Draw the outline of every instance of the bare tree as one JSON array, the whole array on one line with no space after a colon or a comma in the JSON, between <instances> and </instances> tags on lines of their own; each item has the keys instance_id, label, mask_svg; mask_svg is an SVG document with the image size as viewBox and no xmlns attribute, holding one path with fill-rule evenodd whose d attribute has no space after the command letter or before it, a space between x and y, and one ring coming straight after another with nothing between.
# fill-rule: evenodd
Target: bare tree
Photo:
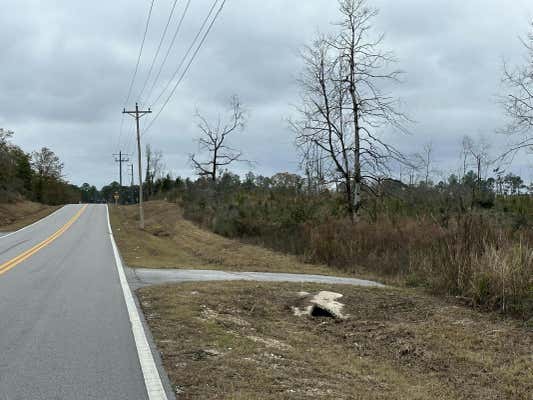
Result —
<instances>
[{"instance_id":1,"label":"bare tree","mask_svg":"<svg viewBox=\"0 0 533 400\"><path fill-rule=\"evenodd\" d=\"M510 122L503 132L510 135L519 136L514 140L509 149L501 158L514 154L519 150L524 149L533 150L533 43L533 29L526 39L522 39L522 43L527 53L527 61L525 65L512 68L504 63L504 76L503 80L510 92L501 100Z\"/></svg>"},{"instance_id":2,"label":"bare tree","mask_svg":"<svg viewBox=\"0 0 533 400\"><path fill-rule=\"evenodd\" d=\"M435 172L433 168L433 146L431 142L424 144L423 152L415 154L415 159L417 160L418 168L423 174L423 180L426 186L430 184L430 178L432 173Z\"/></svg>"},{"instance_id":3,"label":"bare tree","mask_svg":"<svg viewBox=\"0 0 533 400\"><path fill-rule=\"evenodd\" d=\"M467 174L469 166L468 161L469 163L469 158L471 154L471 150L474 146L474 144L471 137L467 135L465 135L462 140L461 159L462 157L462 174L463 178Z\"/></svg>"},{"instance_id":4,"label":"bare tree","mask_svg":"<svg viewBox=\"0 0 533 400\"><path fill-rule=\"evenodd\" d=\"M222 122L220 115L215 124L210 123L207 119L198 112L196 114L198 121L198 126L203 134L198 140L201 150L208 153L208 157L206 161L199 161L194 153L190 157L191 161L195 170L198 175L208 177L211 181L216 181L220 168L226 167L235 162L240 162L247 161L242 158L242 152L231 147L227 144L229 136L233 133L243 129L245 122L245 115L241 104L237 96L233 96L230 101L230 105L231 113L226 122Z\"/></svg>"},{"instance_id":5,"label":"bare tree","mask_svg":"<svg viewBox=\"0 0 533 400\"><path fill-rule=\"evenodd\" d=\"M485 136L480 135L477 141L472 140L467 134L463 139L464 164L465 176L466 174L466 169L472 166L475 168L478 185L479 187L485 175L486 176L488 168L492 163L489 152L490 148L490 145Z\"/></svg>"},{"instance_id":6,"label":"bare tree","mask_svg":"<svg viewBox=\"0 0 533 400\"><path fill-rule=\"evenodd\" d=\"M330 181L340 184L345 194L346 210L353 219L357 218L361 205L361 189L371 189L374 183L390 174L389 161L405 161L403 155L380 137L379 130L388 125L405 132L402 123L408 121L404 114L398 111L398 101L384 92L382 88L387 82L398 81L400 70L387 71L389 64L395 62L392 53L381 50L383 36L373 39L369 38L372 20L377 14L377 10L367 7L365 0L339 0L341 16L338 35L331 37L319 37L312 46L306 47L301 55L306 65L301 81L303 106L299 108L300 119L291 123L296 133L296 142L299 147L317 146L324 156L324 167L328 172Z\"/></svg>"},{"instance_id":7,"label":"bare tree","mask_svg":"<svg viewBox=\"0 0 533 400\"><path fill-rule=\"evenodd\" d=\"M300 148L301 163L300 167L305 173L308 192L316 194L320 193L326 185L326 181L324 171L324 155L321 148L313 144Z\"/></svg>"},{"instance_id":8,"label":"bare tree","mask_svg":"<svg viewBox=\"0 0 533 400\"><path fill-rule=\"evenodd\" d=\"M155 181L163 176L163 171L164 167L163 160L163 155L161 151L153 151L149 143L148 145L147 143L145 152L146 164L146 172L145 176L146 190L146 194L148 198L153 195L154 189L154 185Z\"/></svg>"}]
</instances>

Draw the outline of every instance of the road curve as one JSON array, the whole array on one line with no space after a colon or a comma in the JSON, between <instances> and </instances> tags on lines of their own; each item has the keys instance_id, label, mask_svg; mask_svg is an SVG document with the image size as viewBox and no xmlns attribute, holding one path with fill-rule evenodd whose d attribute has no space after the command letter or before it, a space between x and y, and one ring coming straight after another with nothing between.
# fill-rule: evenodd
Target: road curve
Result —
<instances>
[{"instance_id":1,"label":"road curve","mask_svg":"<svg viewBox=\"0 0 533 400\"><path fill-rule=\"evenodd\" d=\"M125 399L132 400L149 399L132 329L131 316L125 302L108 227L106 205L68 205L32 226L0 238L0 400L56 399L83 400Z\"/></svg>"}]
</instances>

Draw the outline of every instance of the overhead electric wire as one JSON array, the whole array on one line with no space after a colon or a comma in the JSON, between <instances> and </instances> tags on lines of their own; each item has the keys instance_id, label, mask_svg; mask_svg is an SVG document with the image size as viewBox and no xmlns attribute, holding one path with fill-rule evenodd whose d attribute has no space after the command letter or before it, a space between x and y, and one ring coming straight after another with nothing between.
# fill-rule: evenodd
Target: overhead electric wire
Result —
<instances>
[{"instance_id":1,"label":"overhead electric wire","mask_svg":"<svg viewBox=\"0 0 533 400\"><path fill-rule=\"evenodd\" d=\"M132 92L134 85L138 72L147 35L149 27L155 0L151 0L150 6L148 14L146 21L145 28L138 55L136 65L129 87L127 97L124 103L123 107L126 107L131 97ZM124 114L122 117L120 128L118 143L118 147L120 147L123 131Z\"/></svg>"},{"instance_id":2,"label":"overhead electric wire","mask_svg":"<svg viewBox=\"0 0 533 400\"><path fill-rule=\"evenodd\" d=\"M167 82L164 88L151 104L152 107L161 99L176 77L186 61L208 23L216 7L220 0L215 0L212 5L207 15L203 21L196 35L190 45L185 54L182 58L176 69L171 77Z\"/></svg>"},{"instance_id":3,"label":"overhead electric wire","mask_svg":"<svg viewBox=\"0 0 533 400\"><path fill-rule=\"evenodd\" d=\"M156 114L147 127L143 134L146 134L153 125L171 99L180 84L189 70L192 64L206 40L209 34L220 14L227 0L223 0L218 10L215 15L204 34L200 42L192 56L169 95L160 109ZM216 0L213 7L219 2ZM212 11L208 14L211 15Z\"/></svg>"},{"instance_id":4,"label":"overhead electric wire","mask_svg":"<svg viewBox=\"0 0 533 400\"><path fill-rule=\"evenodd\" d=\"M177 37L181 29L184 20L188 11L191 1L192 0L187 0L186 4L180 19L166 53L159 68L151 87L146 97L148 103L156 86L165 65L172 50L175 43Z\"/></svg>"},{"instance_id":5,"label":"overhead electric wire","mask_svg":"<svg viewBox=\"0 0 533 400\"><path fill-rule=\"evenodd\" d=\"M127 97L125 103L126 104L128 103L131 97L132 92L135 81L138 71L147 35L147 34L155 0L151 0L150 8L148 14L147 21L146 19L145 29L138 56L136 66L131 81L129 88Z\"/></svg>"},{"instance_id":6,"label":"overhead electric wire","mask_svg":"<svg viewBox=\"0 0 533 400\"><path fill-rule=\"evenodd\" d=\"M149 69L148 75L146 79L138 96L139 100L141 99L145 89L151 77L153 70L161 49L163 43L174 14L176 6L179 0L174 0L166 25L164 29L156 51Z\"/></svg>"},{"instance_id":7,"label":"overhead electric wire","mask_svg":"<svg viewBox=\"0 0 533 400\"><path fill-rule=\"evenodd\" d=\"M116 144L116 147L114 146L115 149L119 150L121 140L123 132L124 118L124 114L122 114L121 119L120 125L119 132L118 140Z\"/></svg>"},{"instance_id":8,"label":"overhead electric wire","mask_svg":"<svg viewBox=\"0 0 533 400\"><path fill-rule=\"evenodd\" d=\"M134 134L131 134L128 141L124 151L125 154L131 154L130 152L132 144L133 144L135 136ZM133 133L135 132L135 120L133 119L131 119L129 130Z\"/></svg>"}]
</instances>

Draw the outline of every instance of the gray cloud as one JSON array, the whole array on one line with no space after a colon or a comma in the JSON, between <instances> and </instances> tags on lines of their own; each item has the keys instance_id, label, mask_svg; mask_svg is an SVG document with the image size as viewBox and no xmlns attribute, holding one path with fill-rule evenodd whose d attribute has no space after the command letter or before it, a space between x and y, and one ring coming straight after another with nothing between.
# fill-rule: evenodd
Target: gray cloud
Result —
<instances>
[{"instance_id":1,"label":"gray cloud","mask_svg":"<svg viewBox=\"0 0 533 400\"><path fill-rule=\"evenodd\" d=\"M48 145L64 160L69 179L78 184L87 181L101 185L118 178L111 154L119 150L134 152L132 121L126 118L120 139L121 111L136 60L149 1L71 1L6 0L0 18L0 44L2 63L0 70L0 126L16 130L15 141L28 151ZM434 143L439 169L452 169L458 166L458 153L462 135L483 133L491 139L495 154L507 140L493 132L503 124L503 115L495 99L501 91L500 83L502 58L516 63L524 60L518 37L526 34L533 12L533 7L525 1L473 0L410 0L394 1L369 1L380 9L375 29L386 33L386 45L396 53L400 68L406 72L403 84L387 88L401 97L410 116L415 120L408 137L387 133L405 152L417 152L428 142ZM197 108L211 116L224 111L229 95L238 94L249 110L249 120L245 131L234 138L233 145L242 148L248 158L256 161L255 172L266 174L287 170L298 171L298 161L286 120L294 111L291 105L298 103L298 87L294 82L302 67L297 50L314 39L317 31L332 32L331 23L338 19L336 1L330 0L287 1L228 0L227 5L193 67L158 121L143 139L164 152L166 166L176 174L191 175L187 154L197 151L195 139L198 134L193 115ZM210 4L205 1L193 1L181 35L162 75L161 82L166 82L195 33ZM133 98L144 80L170 8L171 0L156 0L152 28L149 33ZM515 161L514 170L531 179L531 156L523 155ZM236 167L237 172L245 172L247 165Z\"/></svg>"}]
</instances>

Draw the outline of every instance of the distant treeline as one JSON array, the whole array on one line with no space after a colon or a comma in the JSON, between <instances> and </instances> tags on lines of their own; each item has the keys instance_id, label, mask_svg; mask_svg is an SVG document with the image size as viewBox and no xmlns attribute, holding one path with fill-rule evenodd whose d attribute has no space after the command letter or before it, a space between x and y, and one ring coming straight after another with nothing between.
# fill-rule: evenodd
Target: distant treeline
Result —
<instances>
[{"instance_id":1,"label":"distant treeline","mask_svg":"<svg viewBox=\"0 0 533 400\"><path fill-rule=\"evenodd\" d=\"M0 128L0 202L13 202L24 199L52 205L78 202L81 198L79 188L68 183L63 177L63 164L53 151L46 147L28 154L18 146L10 142L14 132Z\"/></svg>"},{"instance_id":2,"label":"distant treeline","mask_svg":"<svg viewBox=\"0 0 533 400\"><path fill-rule=\"evenodd\" d=\"M363 188L364 215L369 218L375 218L383 213L409 215L416 215L432 213L443 214L454 212L465 212L477 209L497 209L504 212L533 213L532 209L533 183L526 184L520 176L510 173L504 176L490 177L486 179L479 178L474 171L469 171L462 178L452 173L448 178L437 183L421 181L413 183L408 183L393 179L384 179ZM341 185L327 184L324 180L290 173L279 173L269 177L248 173L243 178L226 170L215 182L205 177L194 179L177 177L173 179L170 174L143 183L143 194L145 199L165 199L174 201L179 198L198 207L218 208L229 200L239 199L239 206L243 205L243 196L247 198L252 194L270 199L277 197L282 193L291 197L291 204L295 203L294 198L302 198L301 204L306 210L306 215L314 202L328 203L329 215L343 216L345 212L342 203L345 188ZM114 202L114 194L119 193L119 203L124 204L133 204L138 202L138 186L120 186L118 182L113 182L99 190L95 186L85 183L80 187L82 202ZM202 209L200 213L208 218L212 211Z\"/></svg>"}]
</instances>

